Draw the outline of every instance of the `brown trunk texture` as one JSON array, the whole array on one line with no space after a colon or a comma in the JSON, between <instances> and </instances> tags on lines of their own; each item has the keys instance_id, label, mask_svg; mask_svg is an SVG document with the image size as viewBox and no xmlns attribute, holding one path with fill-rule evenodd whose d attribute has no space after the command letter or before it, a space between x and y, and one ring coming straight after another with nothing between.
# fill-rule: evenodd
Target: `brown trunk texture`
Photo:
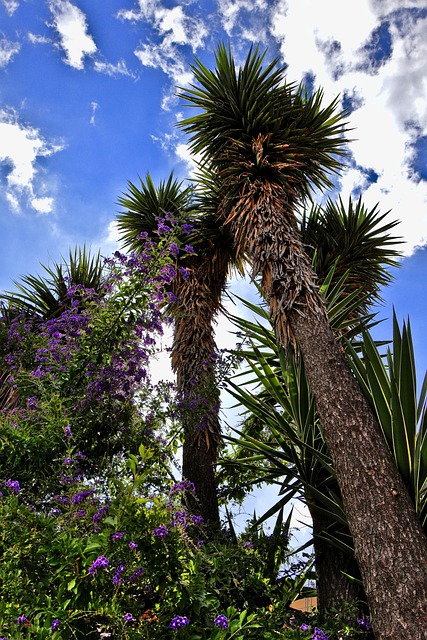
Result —
<instances>
[{"instance_id":1,"label":"brown trunk texture","mask_svg":"<svg viewBox=\"0 0 427 640\"><path fill-rule=\"evenodd\" d=\"M313 540L315 555L317 598L317 606L322 621L327 620L328 610L338 606L344 601L362 603L367 600L362 586L358 582L350 580L345 574L360 579L359 568L354 557L329 543L321 537L330 523L317 509L308 504L313 524ZM348 622L355 622L354 619Z\"/></svg>"},{"instance_id":2,"label":"brown trunk texture","mask_svg":"<svg viewBox=\"0 0 427 640\"><path fill-rule=\"evenodd\" d=\"M184 441L183 450L183 456L182 475L184 479L192 481L196 488L196 497L194 498L190 495L186 497L191 513L198 514L202 516L205 522L214 525L218 525L220 521L219 517L218 502L216 491L215 460L214 462L212 449L208 449L206 445L203 441L197 444L191 439Z\"/></svg>"},{"instance_id":3,"label":"brown trunk texture","mask_svg":"<svg viewBox=\"0 0 427 640\"><path fill-rule=\"evenodd\" d=\"M181 420L184 433L182 478L195 483L196 499L189 498L189 506L195 514L202 515L206 523L218 525L220 521L216 488L215 465L221 434L221 427L219 417L219 393L215 378L215 358L216 348L213 325L218 305L206 265L197 263L189 273L188 279L180 284L178 306L175 317L174 339L171 356L173 369L177 374L177 386L182 405Z\"/></svg>"},{"instance_id":4,"label":"brown trunk texture","mask_svg":"<svg viewBox=\"0 0 427 640\"><path fill-rule=\"evenodd\" d=\"M307 376L313 392L327 444L333 460L355 547L355 554L362 576L377 640L427 640L427 541L415 513L414 506L383 438L379 425L350 370L327 322L308 307L304 312L293 310L289 316L290 325L301 351Z\"/></svg>"}]
</instances>

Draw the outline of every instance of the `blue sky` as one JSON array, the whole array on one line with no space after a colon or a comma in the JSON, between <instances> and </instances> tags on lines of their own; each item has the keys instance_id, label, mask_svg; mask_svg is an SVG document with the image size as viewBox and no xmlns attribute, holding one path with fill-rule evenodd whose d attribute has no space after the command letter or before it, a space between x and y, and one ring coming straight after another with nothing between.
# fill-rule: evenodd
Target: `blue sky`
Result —
<instances>
[{"instance_id":1,"label":"blue sky","mask_svg":"<svg viewBox=\"0 0 427 640\"><path fill-rule=\"evenodd\" d=\"M167 177L172 169L184 181L194 167L183 134L175 127L184 109L174 95L176 85L186 86L191 80L190 64L195 54L208 66L212 64L214 50L219 41L230 42L237 60L243 59L253 41L288 65L288 81L305 81L308 86L323 86L326 102L340 94L343 106L351 110L350 124L352 128L351 159L336 186L344 199L361 193L368 207L379 203L381 211L391 210L390 217L402 221L397 231L405 239L405 255L393 285L383 294L386 302L379 315L389 318L394 304L399 318L411 317L420 372L427 368L427 352L424 330L427 311L427 48L427 8L425 0L240 0L0 0L0 290L9 289L20 274L39 272L39 262L46 264L67 254L69 247L84 243L107 254L116 248L115 203L128 184L149 171L156 182ZM218 346L230 345L226 324L219 322ZM390 322L385 322L380 337L390 337ZM247 285L236 285L240 294L248 294Z\"/></svg>"}]
</instances>

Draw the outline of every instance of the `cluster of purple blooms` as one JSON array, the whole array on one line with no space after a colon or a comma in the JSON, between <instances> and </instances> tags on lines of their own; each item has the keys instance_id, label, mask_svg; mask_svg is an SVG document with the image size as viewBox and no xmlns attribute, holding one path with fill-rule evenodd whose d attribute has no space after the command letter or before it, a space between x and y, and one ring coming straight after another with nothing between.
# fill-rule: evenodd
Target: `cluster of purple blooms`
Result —
<instances>
[{"instance_id":1,"label":"cluster of purple blooms","mask_svg":"<svg viewBox=\"0 0 427 640\"><path fill-rule=\"evenodd\" d=\"M51 630L53 631L57 630L60 626L60 624L61 624L59 619L56 619L52 621L51 626Z\"/></svg>"},{"instance_id":2,"label":"cluster of purple blooms","mask_svg":"<svg viewBox=\"0 0 427 640\"><path fill-rule=\"evenodd\" d=\"M189 624L190 622L187 616L175 616L171 621L169 625L169 628L174 629L179 629Z\"/></svg>"},{"instance_id":3,"label":"cluster of purple blooms","mask_svg":"<svg viewBox=\"0 0 427 640\"><path fill-rule=\"evenodd\" d=\"M164 525L162 525L154 529L153 534L156 537L161 539L165 538L168 534L169 532L168 528Z\"/></svg>"},{"instance_id":4,"label":"cluster of purple blooms","mask_svg":"<svg viewBox=\"0 0 427 640\"><path fill-rule=\"evenodd\" d=\"M100 569L104 569L109 566L109 562L107 558L105 556L101 555L93 562L89 570L89 572L93 577Z\"/></svg>"},{"instance_id":5,"label":"cluster of purple blooms","mask_svg":"<svg viewBox=\"0 0 427 640\"><path fill-rule=\"evenodd\" d=\"M214 625L221 628L225 630L229 627L229 623L227 618L225 615L221 614L214 619Z\"/></svg>"},{"instance_id":6,"label":"cluster of purple blooms","mask_svg":"<svg viewBox=\"0 0 427 640\"><path fill-rule=\"evenodd\" d=\"M193 482L184 480L174 484L171 488L169 493L172 494L179 492L189 491L190 492L194 494L195 492L195 486Z\"/></svg>"},{"instance_id":7,"label":"cluster of purple blooms","mask_svg":"<svg viewBox=\"0 0 427 640\"><path fill-rule=\"evenodd\" d=\"M18 494L20 491L20 485L18 481L14 481L14 480L9 479L5 482L5 486L10 489L15 493Z\"/></svg>"},{"instance_id":8,"label":"cluster of purple blooms","mask_svg":"<svg viewBox=\"0 0 427 640\"><path fill-rule=\"evenodd\" d=\"M315 627L313 631L312 640L328 640L328 636L320 629L317 627Z\"/></svg>"},{"instance_id":9,"label":"cluster of purple blooms","mask_svg":"<svg viewBox=\"0 0 427 640\"><path fill-rule=\"evenodd\" d=\"M124 563L119 563L117 567L114 575L112 579L112 583L116 586L117 586L124 583L124 579L122 576L123 572L125 571L126 567Z\"/></svg>"},{"instance_id":10,"label":"cluster of purple blooms","mask_svg":"<svg viewBox=\"0 0 427 640\"><path fill-rule=\"evenodd\" d=\"M110 268L110 275L104 283L102 291L98 294L92 289L86 289L80 285L69 287L67 294L69 306L60 316L47 321L37 320L37 335L45 341L34 353L35 366L29 374L35 378L45 378L47 374L54 385L59 384L56 377L73 366L77 355L82 356L82 338L93 335L94 329L91 320L91 307L98 305L102 309L105 305L104 293L109 293L112 298L118 292L117 283L122 282L132 276L139 278L145 292L147 303L144 312L132 320L134 338L128 335L126 339L115 343L107 363L102 363L96 366L88 362L86 368L85 390L75 389L78 394L77 408L85 408L89 403L105 400L117 400L117 406L124 400L131 401L136 390L147 377L147 362L154 343L153 333L162 333L163 316L158 303L162 289L170 301L177 300L169 288L178 273L172 263L161 264L157 258L168 254L163 251L159 252L158 244L149 239L147 234L141 234L141 238L145 238L145 246L143 251L126 255L116 252L115 257L105 261ZM25 356L26 340L33 332L35 323L22 317L15 318L8 329L8 351L5 360L13 370L19 370L21 359ZM192 225L184 224L179 229L177 221L169 213L157 220L159 237L171 232L191 233ZM176 256L180 250L178 244L172 241L169 245L169 256ZM28 408L37 409L38 399L34 394L28 404ZM184 267L179 267L179 275L184 278L189 275ZM186 246L185 251L194 251L190 245ZM66 375L63 380L69 380Z\"/></svg>"},{"instance_id":11,"label":"cluster of purple blooms","mask_svg":"<svg viewBox=\"0 0 427 640\"><path fill-rule=\"evenodd\" d=\"M361 618L358 618L357 622L361 628L367 631L371 631L372 629L372 627L370 622L370 618L369 616L365 616Z\"/></svg>"}]
</instances>

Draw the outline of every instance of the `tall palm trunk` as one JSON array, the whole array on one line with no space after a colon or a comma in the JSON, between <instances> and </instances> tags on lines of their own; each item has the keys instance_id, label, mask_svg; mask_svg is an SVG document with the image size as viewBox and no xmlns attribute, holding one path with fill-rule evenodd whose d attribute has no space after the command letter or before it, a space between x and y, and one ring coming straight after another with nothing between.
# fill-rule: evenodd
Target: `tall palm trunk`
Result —
<instances>
[{"instance_id":1,"label":"tall palm trunk","mask_svg":"<svg viewBox=\"0 0 427 640\"><path fill-rule=\"evenodd\" d=\"M322 537L330 524L330 519L325 518L312 503L308 502L308 506L312 520L313 534L313 543L315 556L316 578L317 608L322 619L326 620L331 609L339 607L344 602L357 602L362 610L366 595L363 588L358 581L350 579L346 576L360 578L358 566L354 557L348 553L334 546Z\"/></svg>"},{"instance_id":2,"label":"tall palm trunk","mask_svg":"<svg viewBox=\"0 0 427 640\"><path fill-rule=\"evenodd\" d=\"M175 327L171 358L172 366L177 375L177 384L182 408L181 417L184 430L182 473L183 478L194 483L196 490L195 499L189 498L191 510L203 516L206 523L219 524L219 514L216 487L215 467L221 431L219 416L219 392L215 378L215 365L216 347L213 330L215 316L218 310L218 303L215 299L215 289L209 286L208 271L204 260L196 260L188 271L189 275L187 281L180 281L177 290L179 298L175 314Z\"/></svg>"},{"instance_id":3,"label":"tall palm trunk","mask_svg":"<svg viewBox=\"0 0 427 640\"><path fill-rule=\"evenodd\" d=\"M421 640L427 638L427 540L422 530L406 488L387 448L375 417L351 372L330 328L322 301L317 292L314 274L295 225L292 202L281 185L267 180L258 179L242 188L239 204L229 212L228 221L235 236L237 245L247 250L252 259L254 272L261 275L278 340L286 347L290 339L298 345L315 400L327 444L333 461L355 545L355 555L360 568L377 639L382 640Z\"/></svg>"}]
</instances>

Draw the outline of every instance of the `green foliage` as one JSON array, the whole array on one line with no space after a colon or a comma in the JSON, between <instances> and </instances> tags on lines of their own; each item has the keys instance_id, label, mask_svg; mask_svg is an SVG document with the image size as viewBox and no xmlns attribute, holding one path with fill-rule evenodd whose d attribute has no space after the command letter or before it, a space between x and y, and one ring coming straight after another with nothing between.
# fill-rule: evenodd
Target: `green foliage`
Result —
<instances>
[{"instance_id":1,"label":"green foliage","mask_svg":"<svg viewBox=\"0 0 427 640\"><path fill-rule=\"evenodd\" d=\"M165 250L168 240L160 240L157 244L151 243L146 263L118 255L103 268L103 297L79 284L67 288L60 301L64 308L58 316L46 320L36 314L23 314L0 322L0 365L9 374L2 379L3 387L12 390L16 400L12 409L5 408L0 414L0 473L4 480L11 476L27 485L28 491L43 497L56 489L54 485L65 454L67 439L64 435L66 428L71 430L76 448L83 452L82 473L94 476L126 451L150 440L150 428L164 426L168 420L164 407L170 404L170 389L160 384L154 393L149 381L148 360L156 353L156 339L162 331L162 317L155 303L156 295L162 295L162 269L167 269L172 263ZM170 455L175 447L166 446L162 452L164 456ZM89 264L86 269L90 274L95 267ZM76 268L70 267L70 273L75 275ZM51 282L44 284L49 292ZM160 446L156 456L160 460Z\"/></svg>"},{"instance_id":2,"label":"green foliage","mask_svg":"<svg viewBox=\"0 0 427 640\"><path fill-rule=\"evenodd\" d=\"M393 341L385 356L375 343L369 333L364 333L362 353L358 354L348 345L348 360L359 383L376 414L386 441L413 500L422 525L427 533L427 413L426 409L427 375L426 373L419 391L417 383L417 372L410 323L405 321L400 329L395 313L393 316Z\"/></svg>"},{"instance_id":3,"label":"green foliage","mask_svg":"<svg viewBox=\"0 0 427 640\"><path fill-rule=\"evenodd\" d=\"M25 492L18 493L12 488L5 488L0 505L0 633L10 638L22 637L21 631L26 629L28 638L99 638L102 633L118 638L167 638L176 635L168 626L175 615L186 615L191 623L181 634L194 640L225 637L244 638L249 628L253 638L260 638L256 629L278 627L280 616L292 600L304 590L308 567L284 566L289 549L289 523L280 523L270 537L260 531L248 531L238 536L224 533L215 540L204 541L204 530L185 508L185 494L172 488L168 496L146 493L150 482L152 452L141 446L138 455L132 455L117 475L105 484L67 484L46 510L36 509L25 500ZM230 621L227 631L215 627L213 621L221 612ZM53 633L49 630L54 620L60 620L60 631ZM16 622L23 614L29 626ZM69 449L69 459L76 459L76 452ZM280 564L281 576L275 574Z\"/></svg>"}]
</instances>

